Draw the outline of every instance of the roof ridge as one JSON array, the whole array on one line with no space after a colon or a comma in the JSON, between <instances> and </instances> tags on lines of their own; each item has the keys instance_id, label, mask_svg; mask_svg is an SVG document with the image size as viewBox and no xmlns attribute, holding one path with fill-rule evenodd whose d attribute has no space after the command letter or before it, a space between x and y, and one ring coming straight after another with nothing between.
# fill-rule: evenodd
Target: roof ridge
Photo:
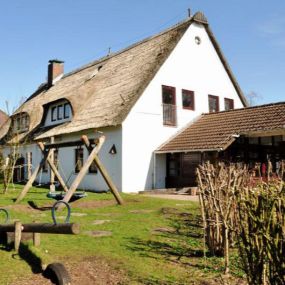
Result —
<instances>
[{"instance_id":1,"label":"roof ridge","mask_svg":"<svg viewBox=\"0 0 285 285\"><path fill-rule=\"evenodd\" d=\"M163 35L187 23L191 23L194 19L194 15L190 17L185 19L166 29L154 35L150 36L147 37L124 48L119 50L119 51L112 53L109 55L104 56L100 58L90 62L76 69L65 74L62 78L62 79L69 76L100 63L101 63L109 59L119 55L129 50L149 41L155 38Z\"/></svg>"},{"instance_id":2,"label":"roof ridge","mask_svg":"<svg viewBox=\"0 0 285 285\"><path fill-rule=\"evenodd\" d=\"M268 103L260 105L245 107L228 110L225 110L216 112L208 113L202 113L202 115L207 115L205 116L211 115L223 113L226 113L238 111L252 109L261 108L271 106L280 105L285 104L285 101L279 101L281 102L269 103Z\"/></svg>"}]
</instances>

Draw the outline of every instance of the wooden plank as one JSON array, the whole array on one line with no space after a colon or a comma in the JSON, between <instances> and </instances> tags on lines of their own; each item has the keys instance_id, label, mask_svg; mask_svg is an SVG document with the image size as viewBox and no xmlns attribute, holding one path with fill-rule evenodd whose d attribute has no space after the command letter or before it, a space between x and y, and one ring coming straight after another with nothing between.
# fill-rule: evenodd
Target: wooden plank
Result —
<instances>
[{"instance_id":1,"label":"wooden plank","mask_svg":"<svg viewBox=\"0 0 285 285\"><path fill-rule=\"evenodd\" d=\"M103 136L102 135L99 139L99 141L95 148L93 149L86 161L83 165L77 176L70 187L70 188L64 197L63 201L68 203L70 199L78 187L83 178L86 174L95 157L100 150L105 140L105 137ZM58 207L60 209L64 207L64 204L59 204Z\"/></svg>"},{"instance_id":2,"label":"wooden plank","mask_svg":"<svg viewBox=\"0 0 285 285\"><path fill-rule=\"evenodd\" d=\"M102 163L97 155L94 155L93 159L98 169L101 173L105 181L110 189L116 200L119 205L123 205L124 203L123 199L121 197L117 188L113 182L106 169ZM81 138L83 141L86 147L90 150L91 146L90 142L87 136L83 135Z\"/></svg>"},{"instance_id":3,"label":"wooden plank","mask_svg":"<svg viewBox=\"0 0 285 285\"><path fill-rule=\"evenodd\" d=\"M68 188L65 183L63 179L58 171L56 167L50 158L51 157L47 157L47 161L51 169L51 170L55 175L58 179L59 182L63 188L64 191L67 192L68 192ZM37 142L38 146L44 154L45 149L45 145L41 142Z\"/></svg>"},{"instance_id":4,"label":"wooden plank","mask_svg":"<svg viewBox=\"0 0 285 285\"><path fill-rule=\"evenodd\" d=\"M44 153L44 156L40 163L35 169L31 177L28 181L24 187L22 191L18 196L15 202L15 203L19 203L25 196L31 187L43 166L46 160L49 156L50 154L50 150L48 150L48 151Z\"/></svg>"},{"instance_id":5,"label":"wooden plank","mask_svg":"<svg viewBox=\"0 0 285 285\"><path fill-rule=\"evenodd\" d=\"M56 234L79 234L80 232L80 226L79 224L69 223L59 224L39 223L34 223L30 224L21 224L21 232L39 233ZM0 225L0 232L14 232L15 230L15 225L13 224L6 224L4 225ZM17 223L18 227L20 226Z\"/></svg>"}]
</instances>

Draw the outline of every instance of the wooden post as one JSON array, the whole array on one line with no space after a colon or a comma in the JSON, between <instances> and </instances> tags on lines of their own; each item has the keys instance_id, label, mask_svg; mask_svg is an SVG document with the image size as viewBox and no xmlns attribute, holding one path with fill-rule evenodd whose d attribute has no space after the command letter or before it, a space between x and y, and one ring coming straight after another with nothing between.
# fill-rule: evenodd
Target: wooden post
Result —
<instances>
[{"instance_id":1,"label":"wooden post","mask_svg":"<svg viewBox=\"0 0 285 285\"><path fill-rule=\"evenodd\" d=\"M32 174L31 171L32 170L31 165L31 152L28 152L27 155L27 177L29 180Z\"/></svg>"},{"instance_id":2,"label":"wooden post","mask_svg":"<svg viewBox=\"0 0 285 285\"><path fill-rule=\"evenodd\" d=\"M16 221L14 225L14 248L17 253L18 253L20 245L21 239L22 225L20 221Z\"/></svg>"},{"instance_id":3,"label":"wooden post","mask_svg":"<svg viewBox=\"0 0 285 285\"><path fill-rule=\"evenodd\" d=\"M51 169L51 173L52 171L58 179L59 182L63 188L64 191L67 192L68 192L68 189L65 183L57 169L55 165L50 158L49 156L47 159L47 161ZM39 142L37 143L42 152L44 153L45 149L45 147L43 143L41 142Z\"/></svg>"},{"instance_id":4,"label":"wooden post","mask_svg":"<svg viewBox=\"0 0 285 285\"><path fill-rule=\"evenodd\" d=\"M40 245L40 239L41 241L40 237L40 233L33 232L33 244L35 247L39 247ZM36 221L32 221L35 223L36 223Z\"/></svg>"},{"instance_id":5,"label":"wooden post","mask_svg":"<svg viewBox=\"0 0 285 285\"><path fill-rule=\"evenodd\" d=\"M50 150L48 150L45 154L44 152L44 156L40 163L35 169L32 175L27 183L24 187L22 191L17 198L15 203L19 203L25 196L29 190L32 186L32 185L43 166L50 153Z\"/></svg>"},{"instance_id":6,"label":"wooden post","mask_svg":"<svg viewBox=\"0 0 285 285\"><path fill-rule=\"evenodd\" d=\"M40 245L40 233L33 233L33 244L35 247L39 247Z\"/></svg>"},{"instance_id":7,"label":"wooden post","mask_svg":"<svg viewBox=\"0 0 285 285\"><path fill-rule=\"evenodd\" d=\"M50 168L50 192L55 192L55 184L54 186L55 175L53 171L52 170L51 165ZM54 163L54 149L51 150L50 160L53 165ZM51 137L50 142L50 143L54 143L54 137Z\"/></svg>"},{"instance_id":8,"label":"wooden post","mask_svg":"<svg viewBox=\"0 0 285 285\"><path fill-rule=\"evenodd\" d=\"M65 202L69 202L70 199L76 190L83 178L86 174L95 157L101 148L105 140L105 136L101 136L98 143L94 149L91 152L85 163L83 165L80 171L70 187L70 188L66 194L65 195L63 201ZM64 204L59 204L58 207L58 209L60 209L64 207Z\"/></svg>"},{"instance_id":9,"label":"wooden post","mask_svg":"<svg viewBox=\"0 0 285 285\"><path fill-rule=\"evenodd\" d=\"M100 160L97 154L97 152L93 157L93 159L97 167L101 173L105 181L110 189L116 200L119 205L123 205L124 203L124 202L119 193L119 192L116 187L108 173L106 169ZM90 151L91 145L89 140L87 136L84 135L83 137L82 135L82 139L86 146L89 151ZM99 143L100 141L101 137L100 139L99 137Z\"/></svg>"}]
</instances>

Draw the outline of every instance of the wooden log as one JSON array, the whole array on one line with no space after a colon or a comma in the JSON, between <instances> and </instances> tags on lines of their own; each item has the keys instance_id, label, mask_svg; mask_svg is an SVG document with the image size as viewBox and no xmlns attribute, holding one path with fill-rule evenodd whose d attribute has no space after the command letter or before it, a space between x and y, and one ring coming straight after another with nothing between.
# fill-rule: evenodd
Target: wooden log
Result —
<instances>
[{"instance_id":1,"label":"wooden log","mask_svg":"<svg viewBox=\"0 0 285 285\"><path fill-rule=\"evenodd\" d=\"M25 196L31 187L43 166L46 160L50 154L50 150L45 153L44 152L44 156L40 163L35 169L33 173L28 181L24 187L22 191L18 196L15 202L15 203L19 203Z\"/></svg>"},{"instance_id":2,"label":"wooden log","mask_svg":"<svg viewBox=\"0 0 285 285\"><path fill-rule=\"evenodd\" d=\"M124 202L119 193L116 186L113 182L106 169L102 163L97 155L94 155L93 159L97 167L101 173L104 179L111 191L116 200L119 205L123 205L124 203ZM90 151L92 147L91 146L90 142L87 136L83 135L81 138L83 141L88 150Z\"/></svg>"},{"instance_id":3,"label":"wooden log","mask_svg":"<svg viewBox=\"0 0 285 285\"><path fill-rule=\"evenodd\" d=\"M68 192L68 188L65 183L63 179L57 169L53 162L50 158L51 157L47 157L47 161L51 169L51 173L52 171L56 177L57 177L59 182L63 188L64 191L67 192ZM42 142L41 142L37 142L38 146L44 154L45 146ZM50 150L51 152L51 149Z\"/></svg>"},{"instance_id":4,"label":"wooden log","mask_svg":"<svg viewBox=\"0 0 285 285\"><path fill-rule=\"evenodd\" d=\"M83 165L80 171L70 187L70 188L63 198L63 201L68 203L70 199L78 187L83 178L86 174L95 157L101 148L105 140L105 138L106 137L102 136L99 138L99 142L96 146L92 151L87 159ZM57 208L61 210L64 206L64 204L59 204Z\"/></svg>"},{"instance_id":5,"label":"wooden log","mask_svg":"<svg viewBox=\"0 0 285 285\"><path fill-rule=\"evenodd\" d=\"M39 223L33 223L31 224L21 224L21 231L24 232L40 233L55 234L79 234L80 232L80 226L79 224L69 223L59 224ZM14 232L15 230L15 225L13 224L6 224L4 225L0 225L0 232Z\"/></svg>"}]
</instances>

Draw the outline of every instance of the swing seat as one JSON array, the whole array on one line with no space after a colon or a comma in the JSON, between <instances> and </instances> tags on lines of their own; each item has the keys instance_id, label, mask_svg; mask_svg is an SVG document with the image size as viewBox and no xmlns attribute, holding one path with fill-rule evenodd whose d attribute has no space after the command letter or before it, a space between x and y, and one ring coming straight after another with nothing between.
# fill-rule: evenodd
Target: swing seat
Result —
<instances>
[{"instance_id":1,"label":"swing seat","mask_svg":"<svg viewBox=\"0 0 285 285\"><path fill-rule=\"evenodd\" d=\"M58 201L63 199L65 195L65 193L61 193L49 192L47 195L48 198L52 198L53 199L58 200ZM70 199L69 203L70 202L72 202L78 200L82 198L87 197L87 194L84 192L76 192L78 193L74 193Z\"/></svg>"}]
</instances>

